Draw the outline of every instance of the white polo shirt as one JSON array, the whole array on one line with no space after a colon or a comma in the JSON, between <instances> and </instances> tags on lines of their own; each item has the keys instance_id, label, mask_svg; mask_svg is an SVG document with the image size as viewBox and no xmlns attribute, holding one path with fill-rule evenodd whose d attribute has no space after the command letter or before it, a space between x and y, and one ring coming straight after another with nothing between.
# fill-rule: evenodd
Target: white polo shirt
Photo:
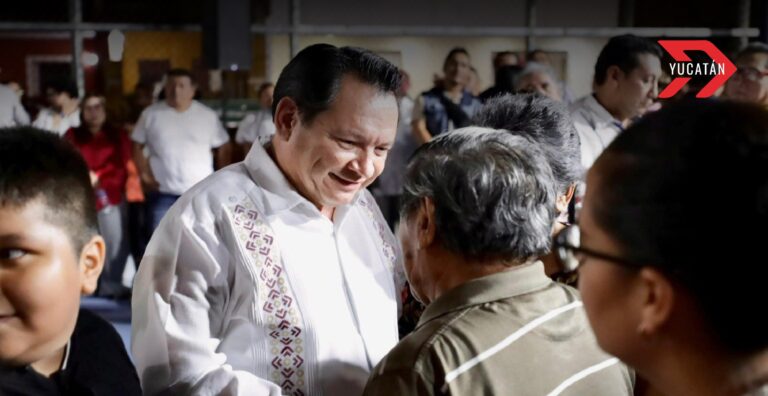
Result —
<instances>
[{"instance_id":1,"label":"white polo shirt","mask_svg":"<svg viewBox=\"0 0 768 396\"><path fill-rule=\"evenodd\" d=\"M149 163L154 176L160 186L160 192L169 194L180 195L213 172L213 158L211 150L228 142L229 138L215 112L195 100L185 112L179 112L163 101L146 108L139 119L132 135L133 141L145 145L149 153Z\"/></svg>"},{"instance_id":2,"label":"white polo shirt","mask_svg":"<svg viewBox=\"0 0 768 396\"><path fill-rule=\"evenodd\" d=\"M582 164L586 172L602 152L618 135L623 130L622 123L611 115L596 99L594 95L590 94L578 100L571 105L570 109L574 125L579 135L581 144L581 154Z\"/></svg>"},{"instance_id":3,"label":"white polo shirt","mask_svg":"<svg viewBox=\"0 0 768 396\"><path fill-rule=\"evenodd\" d=\"M70 128L76 128L80 126L80 112L79 108L71 113L66 115L56 112L55 110L46 108L40 111L32 125L37 128L56 133L62 137Z\"/></svg>"},{"instance_id":4,"label":"white polo shirt","mask_svg":"<svg viewBox=\"0 0 768 396\"><path fill-rule=\"evenodd\" d=\"M264 145L271 140L276 130L273 120L272 114L269 109L261 109L255 112L250 113L240 122L235 137L235 141L239 144L243 144L247 143Z\"/></svg>"}]
</instances>

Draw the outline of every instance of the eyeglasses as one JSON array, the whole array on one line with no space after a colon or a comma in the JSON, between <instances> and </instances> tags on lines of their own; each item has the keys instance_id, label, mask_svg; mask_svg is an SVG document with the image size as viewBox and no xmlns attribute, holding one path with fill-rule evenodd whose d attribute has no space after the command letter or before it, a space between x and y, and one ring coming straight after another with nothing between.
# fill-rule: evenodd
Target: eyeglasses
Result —
<instances>
[{"instance_id":1,"label":"eyeglasses","mask_svg":"<svg viewBox=\"0 0 768 396\"><path fill-rule=\"evenodd\" d=\"M763 71L753 67L738 67L735 75L746 80L753 82L759 82L764 76L768 75L768 71Z\"/></svg>"},{"instance_id":2,"label":"eyeglasses","mask_svg":"<svg viewBox=\"0 0 768 396\"><path fill-rule=\"evenodd\" d=\"M584 256L589 256L613 262L632 268L639 268L643 266L626 259L599 252L586 248L580 246L580 231L578 225L571 225L560 232L555 238L553 249L557 260L561 267L561 271L567 273L576 271L584 260Z\"/></svg>"}]
</instances>

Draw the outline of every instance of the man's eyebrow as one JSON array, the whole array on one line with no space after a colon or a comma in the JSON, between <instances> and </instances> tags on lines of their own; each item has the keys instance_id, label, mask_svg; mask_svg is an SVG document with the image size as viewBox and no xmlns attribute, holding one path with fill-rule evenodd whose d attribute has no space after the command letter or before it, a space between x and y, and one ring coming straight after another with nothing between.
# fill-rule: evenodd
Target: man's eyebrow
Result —
<instances>
[{"instance_id":1,"label":"man's eyebrow","mask_svg":"<svg viewBox=\"0 0 768 396\"><path fill-rule=\"evenodd\" d=\"M8 234L0 234L0 243L9 244L19 243L27 241L27 237L26 239L22 234L10 233Z\"/></svg>"}]
</instances>

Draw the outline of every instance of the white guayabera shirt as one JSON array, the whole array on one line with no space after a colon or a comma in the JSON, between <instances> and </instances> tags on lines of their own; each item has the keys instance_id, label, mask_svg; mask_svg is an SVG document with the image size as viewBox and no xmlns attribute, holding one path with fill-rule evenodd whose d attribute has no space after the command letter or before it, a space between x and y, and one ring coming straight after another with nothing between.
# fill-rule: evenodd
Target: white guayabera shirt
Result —
<instances>
[{"instance_id":1,"label":"white guayabera shirt","mask_svg":"<svg viewBox=\"0 0 768 396\"><path fill-rule=\"evenodd\" d=\"M316 207L296 192L263 148L256 144L243 162L224 168L185 193L166 215L149 244L135 281L133 300L132 351L144 391L151 395L164 390L174 394L219 395L360 395L370 371L397 342L398 298L403 279L400 250L368 191L362 191L350 205L338 207L333 222L320 214Z\"/></svg>"}]
</instances>

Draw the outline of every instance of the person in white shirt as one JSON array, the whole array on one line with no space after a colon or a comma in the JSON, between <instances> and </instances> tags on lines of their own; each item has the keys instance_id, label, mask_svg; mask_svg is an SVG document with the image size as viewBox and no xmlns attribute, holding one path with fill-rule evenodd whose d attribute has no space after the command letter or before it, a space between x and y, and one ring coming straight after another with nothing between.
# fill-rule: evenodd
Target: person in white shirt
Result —
<instances>
[{"instance_id":1,"label":"person in white shirt","mask_svg":"<svg viewBox=\"0 0 768 396\"><path fill-rule=\"evenodd\" d=\"M405 71L400 70L402 77L401 87L397 94L399 103L399 115L397 135L393 146L388 155L385 167L375 186L371 190L387 222L394 231L396 222L399 217L399 200L402 193L406 167L409 159L418 146L411 132L411 124L414 102L408 95L408 90L410 86L410 77Z\"/></svg>"},{"instance_id":2,"label":"person in white shirt","mask_svg":"<svg viewBox=\"0 0 768 396\"><path fill-rule=\"evenodd\" d=\"M253 144L256 143L262 145L270 141L275 133L275 128L272 115L272 109L274 88L274 84L268 82L261 84L257 92L259 100L260 108L255 112L246 115L240 123L234 139L242 147L242 152L247 154Z\"/></svg>"},{"instance_id":3,"label":"person in white shirt","mask_svg":"<svg viewBox=\"0 0 768 396\"><path fill-rule=\"evenodd\" d=\"M45 85L45 91L47 99L51 107L40 111L32 125L38 128L56 133L62 136L71 128L75 128L79 127L81 122L80 115L80 107L78 91L76 85L70 81L53 81Z\"/></svg>"},{"instance_id":4,"label":"person in white shirt","mask_svg":"<svg viewBox=\"0 0 768 396\"><path fill-rule=\"evenodd\" d=\"M133 157L139 172L146 196L147 223L154 230L166 212L179 196L191 187L214 172L214 167L219 168L227 165L229 156L229 136L214 111L193 99L195 94L196 87L189 71L182 69L173 69L168 72L165 87L165 100L152 105L143 111L131 136L133 143ZM148 158L144 153L146 147Z\"/></svg>"},{"instance_id":5,"label":"person in white shirt","mask_svg":"<svg viewBox=\"0 0 768 396\"><path fill-rule=\"evenodd\" d=\"M28 125L30 121L29 115L25 110L20 101L19 97L13 89L5 85L0 84L0 128L18 126Z\"/></svg>"},{"instance_id":6,"label":"person in white shirt","mask_svg":"<svg viewBox=\"0 0 768 396\"><path fill-rule=\"evenodd\" d=\"M662 73L660 61L662 54L658 46L649 40L631 35L624 35L611 38L601 51L595 65L593 93L578 100L571 105L571 112L575 126L580 136L583 166L587 171L594 161L613 139L635 118L643 114L653 105L658 93L658 81Z\"/></svg>"},{"instance_id":7,"label":"person in white shirt","mask_svg":"<svg viewBox=\"0 0 768 396\"><path fill-rule=\"evenodd\" d=\"M275 86L275 138L264 146L255 144L244 161L227 167L190 189L176 202L152 237L135 280L133 298L132 351L145 394L244 395L360 395L372 368L397 342L398 297L403 281L400 250L366 187L380 174L397 132L398 109L395 95L401 80L396 66L364 49L317 44L303 49L283 70Z\"/></svg>"}]
</instances>

